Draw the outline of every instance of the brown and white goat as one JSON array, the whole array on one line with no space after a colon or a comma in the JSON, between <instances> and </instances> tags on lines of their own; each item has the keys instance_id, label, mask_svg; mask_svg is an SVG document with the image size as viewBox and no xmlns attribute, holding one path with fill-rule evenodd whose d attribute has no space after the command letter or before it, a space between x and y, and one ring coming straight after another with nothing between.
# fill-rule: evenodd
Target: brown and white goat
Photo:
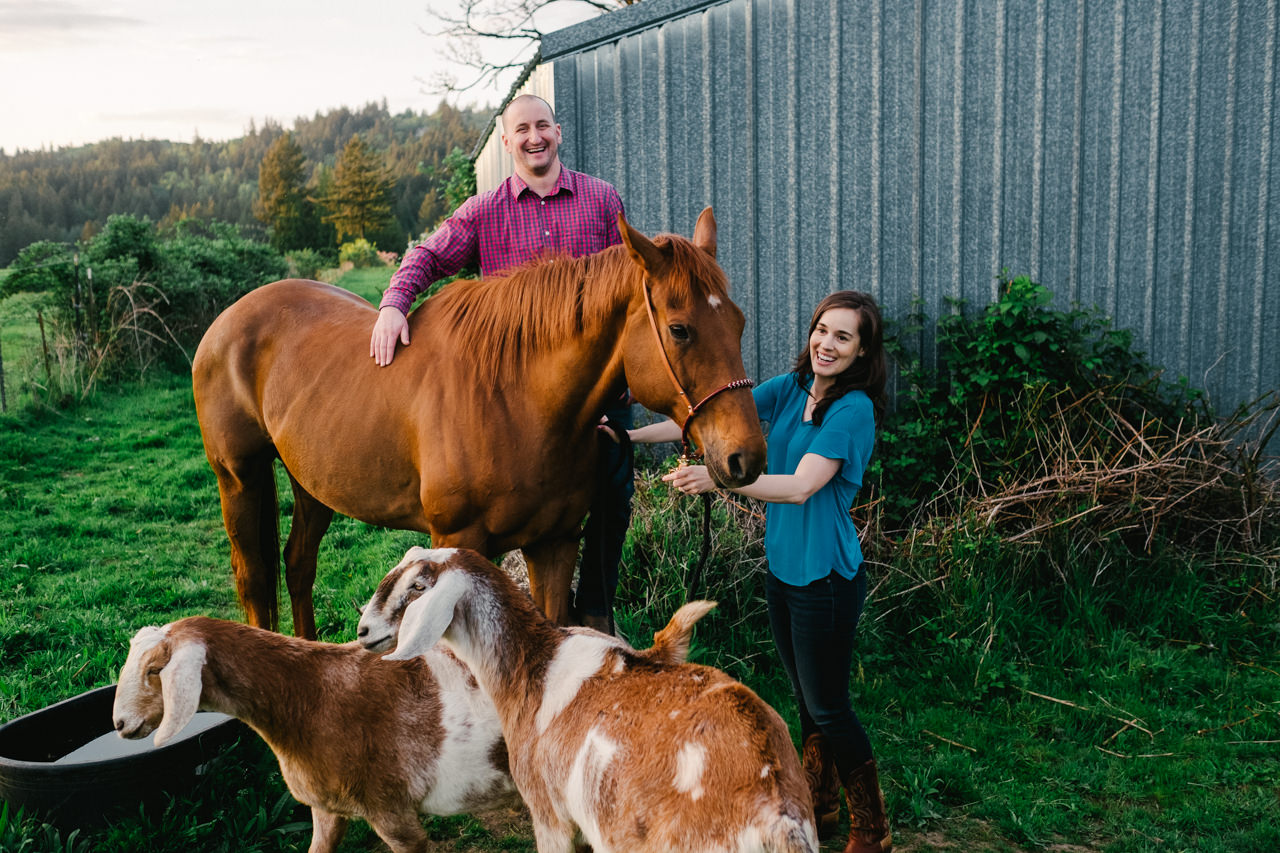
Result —
<instances>
[{"instance_id":1,"label":"brown and white goat","mask_svg":"<svg viewBox=\"0 0 1280 853\"><path fill-rule=\"evenodd\" d=\"M424 851L430 842L418 814L454 814L519 802L507 768L507 752L493 706L459 659L440 648L410 660L385 660L354 643L339 645L297 639L232 622L192 616L161 627L144 627L134 636L118 682L113 714L115 728L123 738L141 738L155 731L157 747L170 740L201 708L236 716L255 730L274 751L292 796L312 809L314 829L310 853L327 853L337 848L351 815L364 818L393 851Z\"/></svg>"},{"instance_id":2,"label":"brown and white goat","mask_svg":"<svg viewBox=\"0 0 1280 853\"><path fill-rule=\"evenodd\" d=\"M565 629L552 624L504 573L474 551L412 549L381 583L360 619L359 636L368 649L397 648L388 658L407 659L427 651L439 640L466 662L496 705L509 751L512 776L530 810L539 853L565 853L584 841L597 853L696 851L812 853L818 849L809 793L789 731L775 711L747 687L711 667L660 662L635 653L620 640L586 629ZM680 609L668 627L683 625L686 631L715 604L697 601Z\"/></svg>"}]
</instances>

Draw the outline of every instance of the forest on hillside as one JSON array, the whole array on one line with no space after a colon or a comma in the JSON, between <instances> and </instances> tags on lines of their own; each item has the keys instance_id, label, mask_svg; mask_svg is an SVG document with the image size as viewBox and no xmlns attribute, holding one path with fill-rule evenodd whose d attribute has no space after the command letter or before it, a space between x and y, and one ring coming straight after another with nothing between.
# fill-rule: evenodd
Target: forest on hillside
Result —
<instances>
[{"instance_id":1,"label":"forest on hillside","mask_svg":"<svg viewBox=\"0 0 1280 853\"><path fill-rule=\"evenodd\" d=\"M370 239L382 248L397 251L449 213L441 186L444 160L454 148L469 153L492 113L489 109L454 108L443 101L434 112L390 114L385 102L297 118L291 130L270 119L260 127L251 124L242 138L220 142L196 139L191 142L113 139L78 147L0 154L0 269L10 264L22 248L41 240L73 244L91 239L114 213L148 218L162 227L186 219L216 220L240 225L247 233L265 232L265 225L255 217L254 204L259 188L259 166L274 141L289 132L304 155L310 189L323 185L343 149L355 135L382 158L393 182L393 221Z\"/></svg>"}]
</instances>

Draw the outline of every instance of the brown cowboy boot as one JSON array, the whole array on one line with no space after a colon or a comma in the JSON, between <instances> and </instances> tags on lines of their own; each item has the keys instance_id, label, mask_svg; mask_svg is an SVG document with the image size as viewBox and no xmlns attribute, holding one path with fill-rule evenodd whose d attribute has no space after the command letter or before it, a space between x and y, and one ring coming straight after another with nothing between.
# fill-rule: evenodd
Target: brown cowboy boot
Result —
<instances>
[{"instance_id":1,"label":"brown cowboy boot","mask_svg":"<svg viewBox=\"0 0 1280 853\"><path fill-rule=\"evenodd\" d=\"M803 767L813 802L815 821L819 839L827 839L836 833L839 817L840 782L828 742L822 733L812 733L805 738L802 753Z\"/></svg>"},{"instance_id":2,"label":"brown cowboy boot","mask_svg":"<svg viewBox=\"0 0 1280 853\"><path fill-rule=\"evenodd\" d=\"M874 759L866 762L844 778L844 786L850 818L850 836L843 853L887 853L892 850L892 838L887 819L882 792L879 785L877 767Z\"/></svg>"}]
</instances>

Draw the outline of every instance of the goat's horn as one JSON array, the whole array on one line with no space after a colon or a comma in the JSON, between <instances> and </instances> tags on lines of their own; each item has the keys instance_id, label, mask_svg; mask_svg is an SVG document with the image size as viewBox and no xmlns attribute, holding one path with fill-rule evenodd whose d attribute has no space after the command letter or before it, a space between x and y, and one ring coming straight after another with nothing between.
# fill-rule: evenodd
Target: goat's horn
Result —
<instances>
[{"instance_id":1,"label":"goat's horn","mask_svg":"<svg viewBox=\"0 0 1280 853\"><path fill-rule=\"evenodd\" d=\"M362 615L364 607L358 600L353 597L350 601L357 612Z\"/></svg>"}]
</instances>

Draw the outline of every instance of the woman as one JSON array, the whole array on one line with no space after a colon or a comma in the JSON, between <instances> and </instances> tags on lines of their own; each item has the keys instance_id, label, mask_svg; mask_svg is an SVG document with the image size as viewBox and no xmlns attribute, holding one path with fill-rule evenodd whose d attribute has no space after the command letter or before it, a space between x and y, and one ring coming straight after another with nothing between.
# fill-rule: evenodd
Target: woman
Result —
<instances>
[{"instance_id":1,"label":"woman","mask_svg":"<svg viewBox=\"0 0 1280 853\"><path fill-rule=\"evenodd\" d=\"M769 422L768 471L755 482L734 492L767 501L765 544L769 567L765 588L774 643L792 682L801 721L804 765L811 789L820 836L830 836L838 822L839 792L843 784L850 814L850 837L844 853L885 853L892 843L870 740L850 705L848 687L855 630L864 605L867 587L860 546L850 512L874 446L875 426L883 412L886 373L880 312L871 295L845 290L822 299L811 318L807 348L799 354L792 372L767 380L753 391L761 419ZM716 488L705 466L691 465L677 468L662 478L686 494L697 494ZM633 442L678 441L681 431L673 421L665 421L630 431Z\"/></svg>"}]
</instances>

